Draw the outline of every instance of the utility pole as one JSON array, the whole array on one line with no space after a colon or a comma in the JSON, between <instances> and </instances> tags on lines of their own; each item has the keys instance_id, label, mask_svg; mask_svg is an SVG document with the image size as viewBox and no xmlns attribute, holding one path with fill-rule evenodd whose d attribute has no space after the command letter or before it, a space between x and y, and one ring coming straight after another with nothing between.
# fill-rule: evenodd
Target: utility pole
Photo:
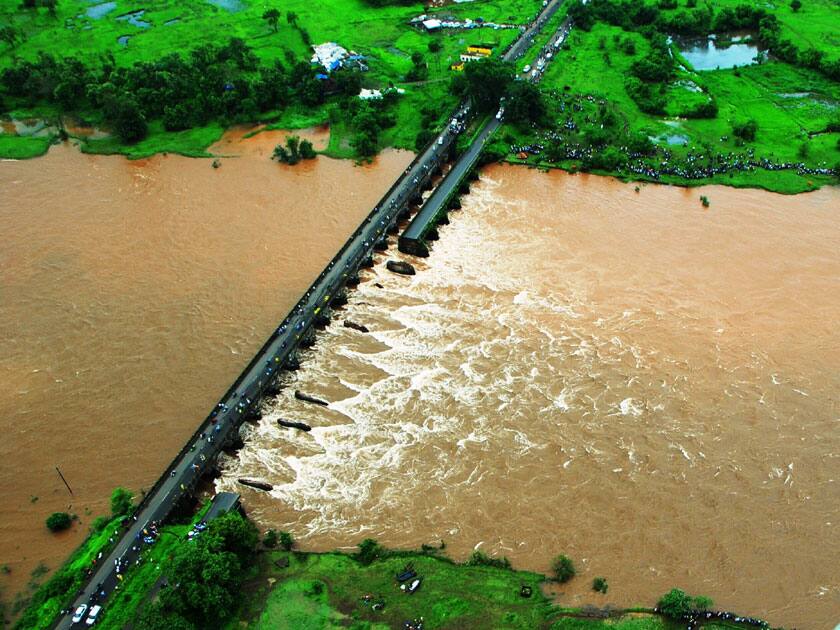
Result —
<instances>
[{"instance_id":1,"label":"utility pole","mask_svg":"<svg viewBox=\"0 0 840 630\"><path fill-rule=\"evenodd\" d=\"M71 488L63 475L60 470L58 466L54 466L57 472L64 484L67 488L71 496L73 495L73 492Z\"/></svg>"}]
</instances>

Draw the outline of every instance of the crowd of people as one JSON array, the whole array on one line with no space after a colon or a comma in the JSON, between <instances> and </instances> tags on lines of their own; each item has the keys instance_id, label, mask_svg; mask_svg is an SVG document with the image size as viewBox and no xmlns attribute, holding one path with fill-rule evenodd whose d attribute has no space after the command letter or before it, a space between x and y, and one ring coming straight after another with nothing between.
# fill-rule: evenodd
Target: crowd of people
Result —
<instances>
[{"instance_id":1,"label":"crowd of people","mask_svg":"<svg viewBox=\"0 0 840 630\"><path fill-rule=\"evenodd\" d=\"M757 618L740 616L730 612L720 611L692 611L682 619L687 622L686 630L694 630L700 626L703 622L715 620L732 622L760 628L769 628L769 623ZM654 608L654 612L660 612L658 608Z\"/></svg>"},{"instance_id":2,"label":"crowd of people","mask_svg":"<svg viewBox=\"0 0 840 630\"><path fill-rule=\"evenodd\" d=\"M800 175L812 176L817 175L830 176L838 174L837 169L825 167L811 167L802 162L781 161L765 157L755 157L753 148L741 153L732 151L723 153L689 151L683 158L676 158L669 149L658 148L654 157L631 152L625 145L617 147L628 159L619 169L653 179L659 179L663 176L674 176L689 180L699 180L732 173L754 172L760 169L771 171L793 170ZM546 147L556 143L563 143L561 150L552 152L551 161L562 159L578 160L584 163L592 163L599 149L584 143L568 143L559 131L549 131L543 133L539 141L524 145L510 145L511 154L541 155L546 151ZM577 126L571 119L565 125L565 129L573 129Z\"/></svg>"}]
</instances>

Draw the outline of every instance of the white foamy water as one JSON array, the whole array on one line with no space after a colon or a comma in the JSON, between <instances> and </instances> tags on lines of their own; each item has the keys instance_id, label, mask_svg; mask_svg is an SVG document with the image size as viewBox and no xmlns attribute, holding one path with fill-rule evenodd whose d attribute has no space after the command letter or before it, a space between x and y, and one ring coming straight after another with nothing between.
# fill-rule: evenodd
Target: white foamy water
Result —
<instances>
[{"instance_id":1,"label":"white foamy water","mask_svg":"<svg viewBox=\"0 0 840 630\"><path fill-rule=\"evenodd\" d=\"M395 276L378 265L360 286L274 401L237 459L230 460L218 487L243 492L248 510L265 526L291 530L306 549L348 547L371 535L387 545L410 547L445 540L452 556L462 558L478 545L489 553L507 554L518 567L545 570L552 556L563 551L578 560L584 575L563 592L563 604L602 603L588 588L594 574L610 579L610 603L649 604L673 585L712 596L719 605L767 617L771 622L799 627L829 627L840 608L838 571L840 491L835 480L839 458L840 337L831 322L840 321L840 242L836 228L837 190L793 198L713 187L706 190L715 211L702 211L694 191L648 186L637 196L627 184L494 166L455 214L429 259L416 261L416 277ZM238 486L237 476L264 478L275 486L270 495ZM294 400L294 388L333 401L325 409ZM314 426L308 435L276 426L278 416ZM368 326L368 336L340 325L345 318Z\"/></svg>"}]
</instances>

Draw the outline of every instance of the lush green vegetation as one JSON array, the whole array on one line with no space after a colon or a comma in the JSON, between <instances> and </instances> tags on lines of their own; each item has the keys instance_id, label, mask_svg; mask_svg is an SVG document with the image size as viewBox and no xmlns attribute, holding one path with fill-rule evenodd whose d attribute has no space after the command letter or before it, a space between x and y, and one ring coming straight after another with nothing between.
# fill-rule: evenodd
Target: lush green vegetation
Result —
<instances>
[{"instance_id":1,"label":"lush green vegetation","mask_svg":"<svg viewBox=\"0 0 840 630\"><path fill-rule=\"evenodd\" d=\"M47 581L39 586L35 581L30 585L31 595L20 594L14 603L12 613L21 613L14 627L21 630L28 630L32 628L46 628L62 608L69 606L76 592L83 583L88 573L94 566L99 553L105 555L113 543L115 535L121 528L122 516L113 519L101 518L93 521L91 534L85 541L55 573Z\"/></svg>"},{"instance_id":2,"label":"lush green vegetation","mask_svg":"<svg viewBox=\"0 0 840 630\"><path fill-rule=\"evenodd\" d=\"M570 10L579 22L541 82L549 112L540 128L509 126L493 148L513 162L616 173L625 178L690 184L721 183L738 186L756 186L790 194L838 181L840 161L840 48L831 36L832 24L840 20L840 8L828 1L804 2L798 12L784 4L774 8L728 0L689 0L629 3L622 0L594 0L586 5L576 3ZM760 63L727 69L696 71L667 37L694 36L717 32L719 47L734 29L748 29L771 55L759 55Z\"/></svg>"},{"instance_id":3,"label":"lush green vegetation","mask_svg":"<svg viewBox=\"0 0 840 630\"><path fill-rule=\"evenodd\" d=\"M60 115L112 130L113 137L94 140L80 138L84 150L142 157L161 150L201 156L229 123L259 120L287 128L331 122L334 134L326 153L342 157L364 157L388 145L414 149L423 130L440 124L456 99L449 91L450 64L473 38L505 47L516 35L515 29L427 34L407 22L425 11L419 2L379 7L362 0L332 0L315 4L293 0L276 7L232 0L222 8L204 0L138 2L121 0L111 12L83 0L64 0L51 8L26 8L10 2L0 7L0 72L7 76L0 91L0 112L8 112L16 118L47 117L58 125ZM365 56L369 72L340 72L328 82L317 82L309 65L310 45L332 40ZM471 5L457 5L438 10L446 15L516 23L525 23L541 7L539 0L487 0ZM359 88L384 89L394 85L406 92L388 103L387 124L380 124L373 133L366 126L371 116L358 117L344 97ZM27 143L13 142L0 133L0 155L23 157L40 154L48 146L49 138ZM143 10L134 23L122 18L129 12ZM117 42L117 38L129 35L126 46Z\"/></svg>"}]
</instances>

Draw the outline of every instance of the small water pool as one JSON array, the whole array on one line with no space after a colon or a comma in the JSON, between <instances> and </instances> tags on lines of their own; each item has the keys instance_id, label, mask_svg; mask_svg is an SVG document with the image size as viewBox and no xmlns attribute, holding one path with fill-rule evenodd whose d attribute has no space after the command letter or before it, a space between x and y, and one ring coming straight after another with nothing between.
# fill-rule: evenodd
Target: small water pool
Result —
<instances>
[{"instance_id":1,"label":"small water pool","mask_svg":"<svg viewBox=\"0 0 840 630\"><path fill-rule=\"evenodd\" d=\"M136 27L145 29L150 27L151 23L144 20L140 19L145 13L145 10L138 10L115 17L117 21L125 21Z\"/></svg>"},{"instance_id":2,"label":"small water pool","mask_svg":"<svg viewBox=\"0 0 840 630\"><path fill-rule=\"evenodd\" d=\"M754 64L759 49L755 44L738 42L727 45L720 44L712 37L707 39L679 42L680 51L695 70L723 69Z\"/></svg>"},{"instance_id":3,"label":"small water pool","mask_svg":"<svg viewBox=\"0 0 840 630\"><path fill-rule=\"evenodd\" d=\"M94 5L88 8L85 13L89 18L96 19L100 19L115 9L117 5L116 1L111 1Z\"/></svg>"},{"instance_id":4,"label":"small water pool","mask_svg":"<svg viewBox=\"0 0 840 630\"><path fill-rule=\"evenodd\" d=\"M236 12L240 11L245 8L244 0L207 0L210 4L215 6L226 10L232 12Z\"/></svg>"},{"instance_id":5,"label":"small water pool","mask_svg":"<svg viewBox=\"0 0 840 630\"><path fill-rule=\"evenodd\" d=\"M128 44L131 37L130 35L124 35L117 38L117 43L125 48Z\"/></svg>"}]
</instances>

